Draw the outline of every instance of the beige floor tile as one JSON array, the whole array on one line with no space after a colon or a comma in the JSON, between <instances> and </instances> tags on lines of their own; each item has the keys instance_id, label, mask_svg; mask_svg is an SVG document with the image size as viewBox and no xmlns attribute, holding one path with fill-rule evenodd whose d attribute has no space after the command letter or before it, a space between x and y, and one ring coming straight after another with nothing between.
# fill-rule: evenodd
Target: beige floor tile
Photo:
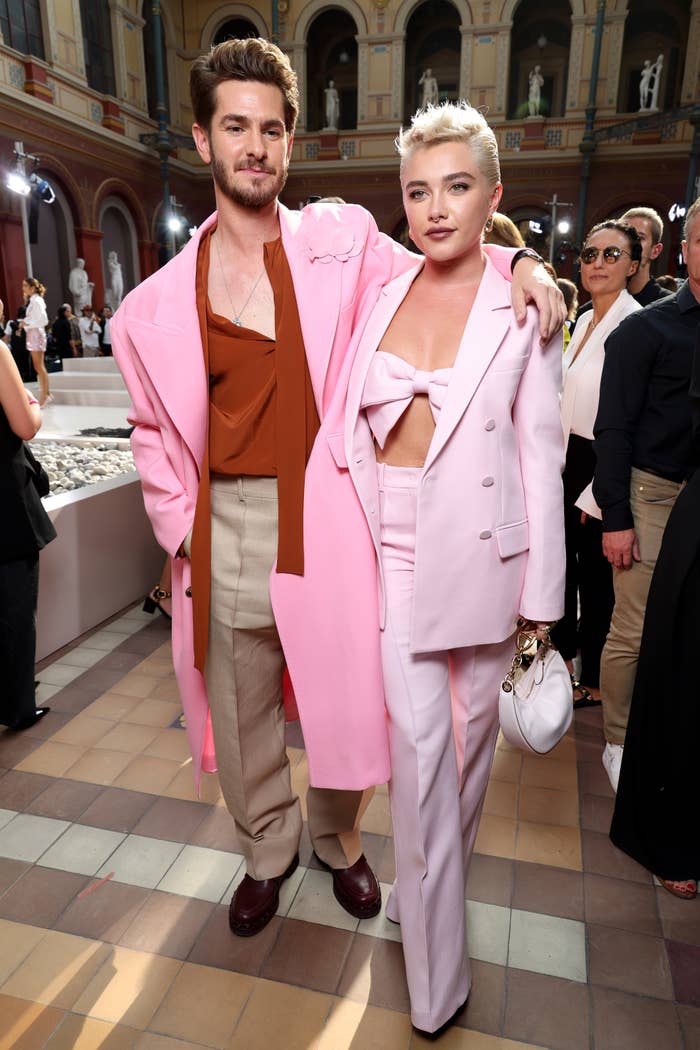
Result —
<instances>
[{"instance_id":1,"label":"beige floor tile","mask_svg":"<svg viewBox=\"0 0 700 1050\"><path fill-rule=\"evenodd\" d=\"M580 834L578 828L565 827L520 821L518 828L515 856L518 860L582 871L582 860Z\"/></svg>"},{"instance_id":2,"label":"beige floor tile","mask_svg":"<svg viewBox=\"0 0 700 1050\"><path fill-rule=\"evenodd\" d=\"M190 755L189 745L186 733L179 729L164 729L159 731L154 738L144 750L144 754L162 758L176 760L180 763L188 759Z\"/></svg>"},{"instance_id":3,"label":"beige floor tile","mask_svg":"<svg viewBox=\"0 0 700 1050\"><path fill-rule=\"evenodd\" d=\"M100 942L55 931L48 931L46 935L3 986L4 994L62 1008L68 1010L86 987L109 953L109 948Z\"/></svg>"},{"instance_id":4,"label":"beige floor tile","mask_svg":"<svg viewBox=\"0 0 700 1050\"><path fill-rule=\"evenodd\" d=\"M332 1008L318 1043L318 1050L382 1050L408 1050L412 1029L409 1015L345 1000L336 1000Z\"/></svg>"},{"instance_id":5,"label":"beige floor tile","mask_svg":"<svg viewBox=\"0 0 700 1050\"><path fill-rule=\"evenodd\" d=\"M73 1007L74 1012L140 1029L146 1028L183 964L179 961L116 946L110 948L107 959L92 979Z\"/></svg>"},{"instance_id":6,"label":"beige floor tile","mask_svg":"<svg viewBox=\"0 0 700 1050\"><path fill-rule=\"evenodd\" d=\"M305 758L305 751L300 748L288 747L286 749L287 755L290 763L290 767L293 768L301 761Z\"/></svg>"},{"instance_id":7,"label":"beige floor tile","mask_svg":"<svg viewBox=\"0 0 700 1050\"><path fill-rule=\"evenodd\" d=\"M208 1050L203 1044L184 1041L177 1039L148 1032L145 1032L140 1034L134 1046L134 1050Z\"/></svg>"},{"instance_id":8,"label":"beige floor tile","mask_svg":"<svg viewBox=\"0 0 700 1050\"><path fill-rule=\"evenodd\" d=\"M102 718L115 722L120 721L139 703L138 699L117 694L111 691L105 693L86 708L84 713L95 717Z\"/></svg>"},{"instance_id":9,"label":"beige floor tile","mask_svg":"<svg viewBox=\"0 0 700 1050\"><path fill-rule=\"evenodd\" d=\"M132 754L95 748L85 751L81 758L66 771L66 776L71 779L103 785L111 785L116 777L123 771L133 758Z\"/></svg>"},{"instance_id":10,"label":"beige floor tile","mask_svg":"<svg viewBox=\"0 0 700 1050\"><path fill-rule=\"evenodd\" d=\"M96 746L110 750L127 752L134 756L144 750L158 734L158 730L152 727L132 724L127 719L116 724L111 724L109 730Z\"/></svg>"},{"instance_id":11,"label":"beige floor tile","mask_svg":"<svg viewBox=\"0 0 700 1050\"><path fill-rule=\"evenodd\" d=\"M0 987L7 980L46 935L46 930L24 924L0 919Z\"/></svg>"},{"instance_id":12,"label":"beige floor tile","mask_svg":"<svg viewBox=\"0 0 700 1050\"><path fill-rule=\"evenodd\" d=\"M91 747L100 740L112 729L113 723L108 720L81 713L74 718L51 737L51 742L58 742L76 745L85 748Z\"/></svg>"},{"instance_id":13,"label":"beige floor tile","mask_svg":"<svg viewBox=\"0 0 700 1050\"><path fill-rule=\"evenodd\" d=\"M84 753L84 748L73 744L63 743L55 743L49 741L42 744L15 767L19 771L45 774L50 776L61 777L65 775L67 771Z\"/></svg>"},{"instance_id":14,"label":"beige floor tile","mask_svg":"<svg viewBox=\"0 0 700 1050\"><path fill-rule=\"evenodd\" d=\"M518 812L519 819L527 822L559 825L573 827L579 827L579 800L577 792L535 787L523 784L520 788L520 796Z\"/></svg>"},{"instance_id":15,"label":"beige floor tile","mask_svg":"<svg viewBox=\"0 0 700 1050\"><path fill-rule=\"evenodd\" d=\"M203 966L185 963L170 988L164 1000L148 1026L151 1031L192 1041L196 1040L205 1045L222 1049L228 1046L231 1035L254 986L254 979L245 975Z\"/></svg>"},{"instance_id":16,"label":"beige floor tile","mask_svg":"<svg viewBox=\"0 0 700 1050\"><path fill-rule=\"evenodd\" d=\"M568 761L574 763L576 762L576 744L574 735L567 734L551 752L547 756L559 761Z\"/></svg>"},{"instance_id":17,"label":"beige floor tile","mask_svg":"<svg viewBox=\"0 0 700 1050\"><path fill-rule=\"evenodd\" d=\"M222 796L217 774L202 774L200 785L200 792L198 797L195 787L191 759L186 762L182 763L174 779L163 793L167 797L172 797L185 800L196 801L213 805L222 803Z\"/></svg>"},{"instance_id":18,"label":"beige floor tile","mask_svg":"<svg viewBox=\"0 0 700 1050\"><path fill-rule=\"evenodd\" d=\"M181 712L180 705L148 698L138 701L129 713L127 720L131 723L159 728L165 728L171 725Z\"/></svg>"},{"instance_id":19,"label":"beige floor tile","mask_svg":"<svg viewBox=\"0 0 700 1050\"><path fill-rule=\"evenodd\" d=\"M500 731L499 732L496 748L503 751L523 754L522 753L521 749L507 741Z\"/></svg>"},{"instance_id":20,"label":"beige floor tile","mask_svg":"<svg viewBox=\"0 0 700 1050\"><path fill-rule=\"evenodd\" d=\"M361 825L363 831L390 837L393 833L388 795L375 793L362 817Z\"/></svg>"},{"instance_id":21,"label":"beige floor tile","mask_svg":"<svg viewBox=\"0 0 700 1050\"><path fill-rule=\"evenodd\" d=\"M172 677L174 679L174 672L172 659L166 656L162 657L156 653L148 657L138 665L139 672L154 677L161 679Z\"/></svg>"},{"instance_id":22,"label":"beige floor tile","mask_svg":"<svg viewBox=\"0 0 700 1050\"><path fill-rule=\"evenodd\" d=\"M542 1047L466 1029L454 1027L441 1036L439 1040L440 1050L542 1050ZM431 1040L414 1033L410 1045L410 1050L417 1050L435 1045L435 1040Z\"/></svg>"},{"instance_id":23,"label":"beige floor tile","mask_svg":"<svg viewBox=\"0 0 700 1050\"><path fill-rule=\"evenodd\" d=\"M549 756L541 757L524 755L521 783L531 786L577 791L577 774L575 764L567 761L560 761Z\"/></svg>"},{"instance_id":24,"label":"beige floor tile","mask_svg":"<svg viewBox=\"0 0 700 1050\"><path fill-rule=\"evenodd\" d=\"M491 779L500 780L517 783L520 778L522 762L522 752L518 751L507 751L503 749L498 749L495 754L491 775Z\"/></svg>"},{"instance_id":25,"label":"beige floor tile","mask_svg":"<svg viewBox=\"0 0 700 1050\"><path fill-rule=\"evenodd\" d=\"M488 784L483 813L513 819L517 818L518 800L518 787L516 783L492 779Z\"/></svg>"},{"instance_id":26,"label":"beige floor tile","mask_svg":"<svg viewBox=\"0 0 700 1050\"><path fill-rule=\"evenodd\" d=\"M129 696L144 699L150 696L153 690L157 687L160 682L159 678L141 673L140 667L121 678L112 688L112 691L119 695Z\"/></svg>"},{"instance_id":27,"label":"beige floor tile","mask_svg":"<svg viewBox=\"0 0 700 1050\"><path fill-rule=\"evenodd\" d=\"M157 685L152 690L149 695L152 698L181 704L181 697L175 677L172 675L166 678L159 678Z\"/></svg>"},{"instance_id":28,"label":"beige floor tile","mask_svg":"<svg viewBox=\"0 0 700 1050\"><path fill-rule=\"evenodd\" d=\"M64 1015L60 1009L33 1003L0 994L0 1050L36 1050L44 1045L47 1039L60 1023Z\"/></svg>"},{"instance_id":29,"label":"beige floor tile","mask_svg":"<svg viewBox=\"0 0 700 1050\"><path fill-rule=\"evenodd\" d=\"M517 825L514 819L484 813L481 819L475 845L475 852L483 854L508 858L512 858L515 854L516 830Z\"/></svg>"},{"instance_id":30,"label":"beige floor tile","mask_svg":"<svg viewBox=\"0 0 700 1050\"><path fill-rule=\"evenodd\" d=\"M45 1050L134 1050L140 1033L134 1029L75 1014L68 1014L46 1045Z\"/></svg>"},{"instance_id":31,"label":"beige floor tile","mask_svg":"<svg viewBox=\"0 0 700 1050\"><path fill-rule=\"evenodd\" d=\"M255 985L229 1045L232 1050L271 1050L275 1048L287 1050L317 1050L319 1038L333 1000L330 996L280 983L258 980Z\"/></svg>"},{"instance_id":32,"label":"beige floor tile","mask_svg":"<svg viewBox=\"0 0 700 1050\"><path fill-rule=\"evenodd\" d=\"M173 760L163 759L147 755L138 755L114 781L113 786L134 790L158 794L162 793L173 780L179 769L179 763Z\"/></svg>"}]
</instances>

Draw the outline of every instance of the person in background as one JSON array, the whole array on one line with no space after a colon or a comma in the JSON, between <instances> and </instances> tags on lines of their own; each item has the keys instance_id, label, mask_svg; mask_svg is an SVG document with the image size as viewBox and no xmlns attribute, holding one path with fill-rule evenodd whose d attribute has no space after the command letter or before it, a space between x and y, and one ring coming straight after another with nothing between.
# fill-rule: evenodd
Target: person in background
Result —
<instances>
[{"instance_id":1,"label":"person in background","mask_svg":"<svg viewBox=\"0 0 700 1050\"><path fill-rule=\"evenodd\" d=\"M656 278L656 283L669 294L675 293L678 289L679 285L679 281L671 275L667 274Z\"/></svg>"},{"instance_id":2,"label":"person in background","mask_svg":"<svg viewBox=\"0 0 700 1050\"><path fill-rule=\"evenodd\" d=\"M71 327L68 319L66 307L62 305L58 309L56 318L53 323L52 328L52 333L55 350L60 356L62 360L73 356L73 349L71 341Z\"/></svg>"},{"instance_id":3,"label":"person in background","mask_svg":"<svg viewBox=\"0 0 700 1050\"><path fill-rule=\"evenodd\" d=\"M568 346L571 336L572 329L578 308L578 288L574 282L565 278L557 278L557 285L564 296L567 312L567 318L564 325L564 351Z\"/></svg>"},{"instance_id":4,"label":"person in background","mask_svg":"<svg viewBox=\"0 0 700 1050\"><path fill-rule=\"evenodd\" d=\"M105 304L100 311L100 319L99 324L100 328L99 345L100 352L102 356L112 356L110 321L113 315L111 307Z\"/></svg>"},{"instance_id":5,"label":"person in background","mask_svg":"<svg viewBox=\"0 0 700 1050\"><path fill-rule=\"evenodd\" d=\"M508 216L500 212L494 212L489 228L484 231L484 243L500 245L506 247L525 248L525 242L517 226Z\"/></svg>"},{"instance_id":6,"label":"person in background","mask_svg":"<svg viewBox=\"0 0 700 1050\"><path fill-rule=\"evenodd\" d=\"M7 346L0 342L0 525L0 665L2 669L2 685L0 689L0 723L16 730L28 729L49 711L49 707L36 708L34 676L35 652L35 617L38 593L39 551L57 535L42 504L34 480L34 462L23 443L36 435L42 423L38 402L24 389L19 372Z\"/></svg>"},{"instance_id":7,"label":"person in background","mask_svg":"<svg viewBox=\"0 0 700 1050\"><path fill-rule=\"evenodd\" d=\"M44 297L46 289L42 283L33 277L27 277L22 283L22 293L25 299L26 307L26 316L20 323L26 334L26 346L31 355L32 364L38 376L40 391L39 403L42 407L51 400L48 375L44 360L47 342L46 329L49 322Z\"/></svg>"},{"instance_id":8,"label":"person in background","mask_svg":"<svg viewBox=\"0 0 700 1050\"><path fill-rule=\"evenodd\" d=\"M36 379L36 375L32 369L30 357L26 347L26 334L20 323L26 316L26 308L23 304L17 308L16 320L9 320L4 326L4 340L9 345L12 356L19 371L23 382L30 382Z\"/></svg>"},{"instance_id":9,"label":"person in background","mask_svg":"<svg viewBox=\"0 0 700 1050\"><path fill-rule=\"evenodd\" d=\"M563 476L567 559L565 614L552 633L552 637L571 670L575 708L600 704L600 658L609 627L614 599L611 568L601 549L600 513L588 490L594 474L593 427L596 417L606 338L626 316L641 309L626 289L641 259L641 244L635 229L618 221L608 221L593 227L587 236L580 256L582 285L591 296L592 309L581 316L564 356L564 382L561 403L562 424L566 446L566 464ZM579 651L581 658L580 679L573 674L573 661Z\"/></svg>"},{"instance_id":10,"label":"person in background","mask_svg":"<svg viewBox=\"0 0 700 1050\"><path fill-rule=\"evenodd\" d=\"M86 303L82 309L82 315L79 321L79 324L84 357L95 357L99 356L100 322L91 305Z\"/></svg>"},{"instance_id":11,"label":"person in background","mask_svg":"<svg viewBox=\"0 0 700 1050\"><path fill-rule=\"evenodd\" d=\"M71 304L67 302L62 305L66 312L66 317L69 322L71 333L70 338L72 354L73 358L82 356L82 345L79 321L73 312Z\"/></svg>"}]
</instances>

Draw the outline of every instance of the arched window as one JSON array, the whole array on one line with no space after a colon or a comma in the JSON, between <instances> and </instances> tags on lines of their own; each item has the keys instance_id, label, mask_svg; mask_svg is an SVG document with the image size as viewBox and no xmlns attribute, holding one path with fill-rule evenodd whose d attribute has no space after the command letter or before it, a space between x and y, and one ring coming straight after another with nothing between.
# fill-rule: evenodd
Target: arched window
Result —
<instances>
[{"instance_id":1,"label":"arched window","mask_svg":"<svg viewBox=\"0 0 700 1050\"><path fill-rule=\"evenodd\" d=\"M89 86L102 94L115 95L115 74L112 42L110 6L108 0L80 0L80 5L86 74Z\"/></svg>"},{"instance_id":2,"label":"arched window","mask_svg":"<svg viewBox=\"0 0 700 1050\"><path fill-rule=\"evenodd\" d=\"M520 118L534 115L559 117L564 115L571 32L571 9L568 0L552 0L544 6L539 0L522 0L515 13L511 39L511 57L509 83L509 103L508 110L510 118ZM539 104L535 107L537 112L531 114L529 105L530 75L535 70L541 80Z\"/></svg>"},{"instance_id":3,"label":"arched window","mask_svg":"<svg viewBox=\"0 0 700 1050\"><path fill-rule=\"evenodd\" d=\"M453 5L445 0L427 0L414 10L406 25L406 46L404 116L407 121L423 103L425 81L424 76L435 79L438 101L456 100L459 93L459 76L461 41L459 13Z\"/></svg>"},{"instance_id":4,"label":"arched window","mask_svg":"<svg viewBox=\"0 0 700 1050\"><path fill-rule=\"evenodd\" d=\"M689 5L681 0L666 0L663 5L647 0L630 0L625 27L618 97L618 112L637 112L640 108L649 109L655 99L657 108L663 110L679 104L683 72L683 60L689 29ZM642 90L641 82L645 62L655 70L648 80L648 90Z\"/></svg>"},{"instance_id":5,"label":"arched window","mask_svg":"<svg viewBox=\"0 0 700 1050\"><path fill-rule=\"evenodd\" d=\"M148 113L154 119L158 119L157 107L158 93L156 79L155 49L152 0L145 0L142 13L145 24L143 30L143 40L147 89ZM169 88L165 33L161 14L160 21L161 49L163 68L163 83L164 101L166 108L166 119L169 119Z\"/></svg>"},{"instance_id":6,"label":"arched window","mask_svg":"<svg viewBox=\"0 0 700 1050\"><path fill-rule=\"evenodd\" d=\"M107 300L109 299L108 290L111 284L111 279L108 261L110 253L114 252L122 268L123 288L123 296L139 283L138 244L136 225L127 205L119 197L109 196L101 203L99 219L99 226L103 233L102 251L104 286Z\"/></svg>"},{"instance_id":7,"label":"arched window","mask_svg":"<svg viewBox=\"0 0 700 1050\"><path fill-rule=\"evenodd\" d=\"M260 36L258 30L251 22L244 18L232 18L223 23L219 28L216 33L213 40L213 44L219 44L231 38L244 39Z\"/></svg>"},{"instance_id":8,"label":"arched window","mask_svg":"<svg viewBox=\"0 0 700 1050\"><path fill-rule=\"evenodd\" d=\"M40 0L0 0L0 27L3 39L7 45L24 54L29 54L42 59L45 57L40 10Z\"/></svg>"},{"instance_id":9,"label":"arched window","mask_svg":"<svg viewBox=\"0 0 700 1050\"><path fill-rule=\"evenodd\" d=\"M357 27L352 17L345 11L335 8L324 11L314 19L307 33L307 126L311 129L320 129L326 125L325 90L332 85L338 93L337 129L354 129L357 125L357 70L358 52L356 39Z\"/></svg>"}]
</instances>

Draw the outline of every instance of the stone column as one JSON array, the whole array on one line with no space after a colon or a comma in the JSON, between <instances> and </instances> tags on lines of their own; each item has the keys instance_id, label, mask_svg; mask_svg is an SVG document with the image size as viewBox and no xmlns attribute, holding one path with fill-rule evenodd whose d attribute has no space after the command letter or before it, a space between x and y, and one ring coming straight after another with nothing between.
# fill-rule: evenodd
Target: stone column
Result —
<instances>
[{"instance_id":1,"label":"stone column","mask_svg":"<svg viewBox=\"0 0 700 1050\"><path fill-rule=\"evenodd\" d=\"M460 98L470 100L471 96L472 67L473 47L473 27L470 25L460 27L461 40L460 61L459 94Z\"/></svg>"},{"instance_id":2,"label":"stone column","mask_svg":"<svg viewBox=\"0 0 700 1050\"><path fill-rule=\"evenodd\" d=\"M615 112L618 107L618 96L620 88L620 77L625 23L627 12L617 13L611 13L606 16L604 38L607 36L608 46L608 57L607 68L604 74L605 78L604 100L599 102L599 112Z\"/></svg>"},{"instance_id":3,"label":"stone column","mask_svg":"<svg viewBox=\"0 0 700 1050\"><path fill-rule=\"evenodd\" d=\"M391 94L391 102L392 118L399 122L403 122L403 112L405 88L405 33L393 35L391 39L391 65L392 71Z\"/></svg>"},{"instance_id":4,"label":"stone column","mask_svg":"<svg viewBox=\"0 0 700 1050\"><path fill-rule=\"evenodd\" d=\"M700 95L700 0L693 0L690 21L681 94L681 106L694 102Z\"/></svg>"},{"instance_id":5,"label":"stone column","mask_svg":"<svg viewBox=\"0 0 700 1050\"><path fill-rule=\"evenodd\" d=\"M297 122L297 128L299 132L307 130L307 93L306 88L307 76L306 43L280 44L282 49L289 57L292 67L297 75L300 98L300 107Z\"/></svg>"},{"instance_id":6,"label":"stone column","mask_svg":"<svg viewBox=\"0 0 700 1050\"><path fill-rule=\"evenodd\" d=\"M357 109L357 126L368 122L368 90L369 68L369 42L367 37L357 36L358 54L357 77L358 88Z\"/></svg>"},{"instance_id":7,"label":"stone column","mask_svg":"<svg viewBox=\"0 0 700 1050\"><path fill-rule=\"evenodd\" d=\"M126 18L133 18L123 7L120 0L109 0L112 44L112 49L114 61L115 85L115 96L121 100L128 99L127 84L127 71L125 35L127 31Z\"/></svg>"}]
</instances>

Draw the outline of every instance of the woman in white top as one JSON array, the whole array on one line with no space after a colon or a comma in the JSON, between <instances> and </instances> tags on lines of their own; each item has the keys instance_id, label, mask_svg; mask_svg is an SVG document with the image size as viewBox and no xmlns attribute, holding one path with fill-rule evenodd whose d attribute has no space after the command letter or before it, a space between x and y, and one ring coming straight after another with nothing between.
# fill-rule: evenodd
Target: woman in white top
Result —
<instances>
[{"instance_id":1,"label":"woman in white top","mask_svg":"<svg viewBox=\"0 0 700 1050\"><path fill-rule=\"evenodd\" d=\"M575 707L600 705L599 682L600 656L609 627L614 601L611 567L603 555L600 514L590 492L595 466L593 432L598 406L605 340L625 316L641 308L627 290L627 283L638 268L643 248L634 227L611 219L593 227L586 239L580 256L582 285L591 295L592 309L581 315L564 355L564 380L561 408L564 437L567 447L564 487L567 562L565 614L553 632L552 637L573 672L573 658L581 651L581 670L579 682L572 675ZM580 598L580 621L577 615Z\"/></svg>"},{"instance_id":2,"label":"woman in white top","mask_svg":"<svg viewBox=\"0 0 700 1050\"><path fill-rule=\"evenodd\" d=\"M26 333L26 347L31 353L32 364L37 374L40 390L39 402L42 407L50 399L48 375L45 365L44 358L46 347L46 328L48 324L48 316L44 298L45 288L42 283L33 277L27 277L22 283L22 293L26 302L26 315L21 324Z\"/></svg>"}]
</instances>

